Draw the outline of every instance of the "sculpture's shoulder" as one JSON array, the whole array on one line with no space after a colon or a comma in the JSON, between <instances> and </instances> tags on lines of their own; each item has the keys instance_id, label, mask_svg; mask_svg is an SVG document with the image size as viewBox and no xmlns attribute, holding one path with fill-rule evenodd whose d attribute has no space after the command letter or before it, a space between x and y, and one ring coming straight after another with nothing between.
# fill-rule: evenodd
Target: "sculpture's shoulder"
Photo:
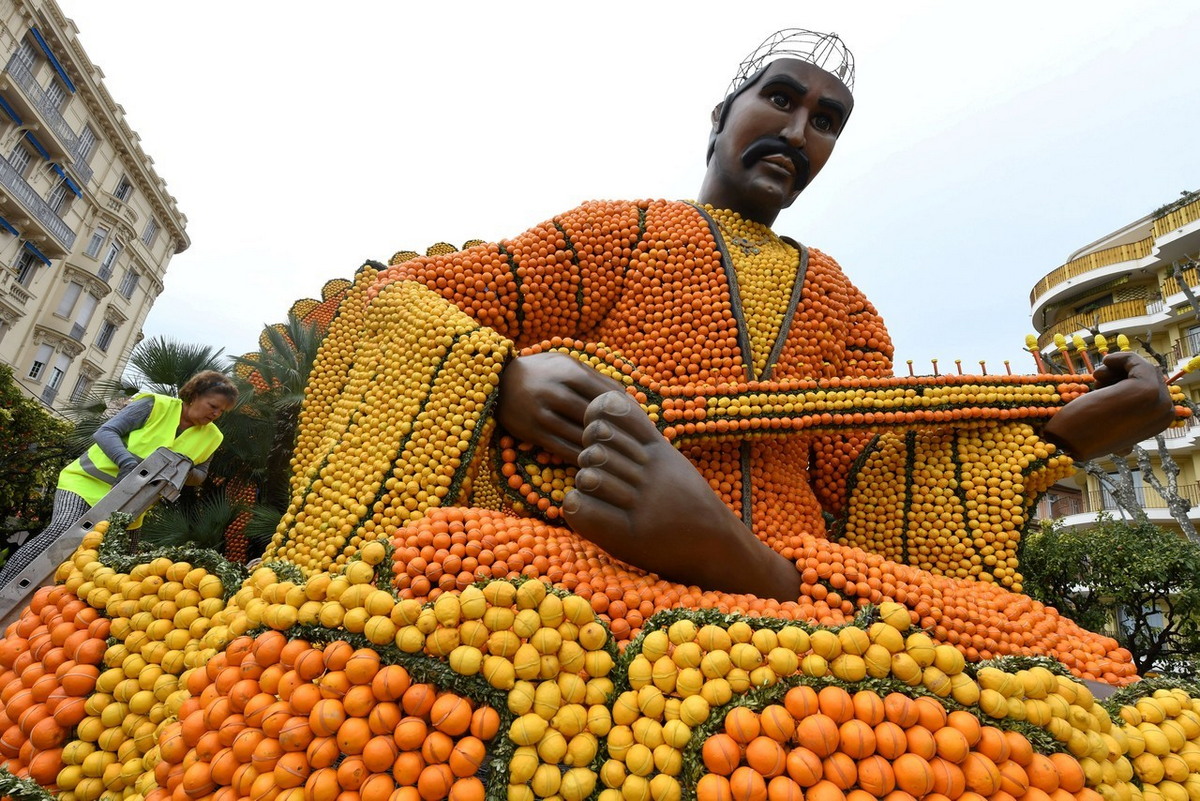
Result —
<instances>
[{"instance_id":1,"label":"sculpture's shoulder","mask_svg":"<svg viewBox=\"0 0 1200 801\"><path fill-rule=\"evenodd\" d=\"M853 314L864 312L877 315L877 310L865 295L847 275L838 261L825 252L814 247L803 247L791 239L786 240L807 252L807 267L806 282L819 287L824 294L838 299L846 310Z\"/></svg>"},{"instance_id":2,"label":"sculpture's shoulder","mask_svg":"<svg viewBox=\"0 0 1200 801\"><path fill-rule=\"evenodd\" d=\"M631 220L641 227L645 227L648 216L689 214L701 220L701 215L692 204L684 201L657 199L641 199L639 200L589 200L568 211L556 216L553 221L560 224L570 222L596 224L623 224Z\"/></svg>"}]
</instances>

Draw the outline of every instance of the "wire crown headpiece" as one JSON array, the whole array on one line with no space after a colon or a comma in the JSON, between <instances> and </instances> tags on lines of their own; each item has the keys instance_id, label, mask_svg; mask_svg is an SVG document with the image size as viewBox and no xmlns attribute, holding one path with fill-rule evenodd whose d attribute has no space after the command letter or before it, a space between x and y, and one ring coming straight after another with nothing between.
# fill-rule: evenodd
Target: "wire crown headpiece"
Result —
<instances>
[{"instance_id":1,"label":"wire crown headpiece","mask_svg":"<svg viewBox=\"0 0 1200 801\"><path fill-rule=\"evenodd\" d=\"M814 65L836 76L853 92L855 69L853 55L836 33L824 33L798 28L787 28L774 33L761 43L741 64L727 91L727 96L735 93L746 80L768 64L781 58L795 58Z\"/></svg>"}]
</instances>

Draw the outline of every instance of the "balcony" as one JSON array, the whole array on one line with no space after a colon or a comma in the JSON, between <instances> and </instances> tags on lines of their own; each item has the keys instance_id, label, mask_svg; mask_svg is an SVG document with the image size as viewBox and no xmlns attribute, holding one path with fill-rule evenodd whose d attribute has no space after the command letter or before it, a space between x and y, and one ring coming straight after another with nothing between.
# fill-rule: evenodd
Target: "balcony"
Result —
<instances>
[{"instance_id":1,"label":"balcony","mask_svg":"<svg viewBox=\"0 0 1200 801\"><path fill-rule=\"evenodd\" d=\"M60 112L58 106L39 84L23 62L15 54L8 62L0 79L0 88L16 87L19 91L8 93L14 107L23 117L28 117L37 122L39 142L57 158L72 158L78 139Z\"/></svg>"},{"instance_id":2,"label":"balcony","mask_svg":"<svg viewBox=\"0 0 1200 801\"><path fill-rule=\"evenodd\" d=\"M1128 261L1136 261L1151 254L1154 238L1148 237L1136 242L1111 247L1088 254L1067 263L1048 274L1035 285L1030 296L1031 305L1036 304L1037 300L1052 288L1066 281L1080 276L1103 267Z\"/></svg>"},{"instance_id":3,"label":"balcony","mask_svg":"<svg viewBox=\"0 0 1200 801\"><path fill-rule=\"evenodd\" d=\"M1200 197L1187 204L1173 210L1155 220L1153 228L1153 237L1158 238L1200 219Z\"/></svg>"},{"instance_id":4,"label":"balcony","mask_svg":"<svg viewBox=\"0 0 1200 801\"><path fill-rule=\"evenodd\" d=\"M1104 511L1119 511L1120 508L1111 494L1103 489L1098 492L1090 491L1086 494L1086 511L1090 513L1098 513ZM1159 494L1150 487L1139 486L1134 488L1134 493L1139 506L1146 510L1157 509L1167 509L1167 503ZM1200 503L1200 483L1178 484L1178 494L1189 501L1194 510Z\"/></svg>"},{"instance_id":5,"label":"balcony","mask_svg":"<svg viewBox=\"0 0 1200 801\"><path fill-rule=\"evenodd\" d=\"M59 388L47 385L43 390L41 394L41 400L48 406L52 405L56 397Z\"/></svg>"},{"instance_id":6,"label":"balcony","mask_svg":"<svg viewBox=\"0 0 1200 801\"><path fill-rule=\"evenodd\" d=\"M1092 311L1076 314L1059 321L1042 333L1038 339L1039 349L1053 345L1056 334L1061 334L1069 339L1073 333L1100 325L1163 312L1165 307L1160 300L1147 301L1141 298L1113 303Z\"/></svg>"},{"instance_id":7,"label":"balcony","mask_svg":"<svg viewBox=\"0 0 1200 801\"><path fill-rule=\"evenodd\" d=\"M5 209L5 217L15 224L19 222L24 236L35 243L48 257L65 256L72 248L76 235L64 221L55 213L41 196L27 183L22 175L8 162L7 158L0 156L0 190L11 199L15 199L28 219L24 220L15 219L11 211ZM8 200L0 196L0 204L7 206ZM35 230L29 230L31 224Z\"/></svg>"},{"instance_id":8,"label":"balcony","mask_svg":"<svg viewBox=\"0 0 1200 801\"><path fill-rule=\"evenodd\" d=\"M81 342L86 332L86 327L78 323L74 323L69 334L72 339Z\"/></svg>"},{"instance_id":9,"label":"balcony","mask_svg":"<svg viewBox=\"0 0 1200 801\"><path fill-rule=\"evenodd\" d=\"M104 202L107 208L123 218L136 228L138 220L138 214L130 205L120 198L110 193L104 193ZM134 241L140 241L140 239Z\"/></svg>"},{"instance_id":10,"label":"balcony","mask_svg":"<svg viewBox=\"0 0 1200 801\"><path fill-rule=\"evenodd\" d=\"M86 143L70 128L54 101L37 82L24 63L15 54L9 61L0 77L0 90L15 86L19 91L7 93L17 111L37 123L38 140L52 155L67 161L84 186L90 181L94 172L84 160L89 154L81 152Z\"/></svg>"},{"instance_id":11,"label":"balcony","mask_svg":"<svg viewBox=\"0 0 1200 801\"><path fill-rule=\"evenodd\" d=\"M1166 298L1182 292L1184 285L1194 290L1200 287L1200 273L1194 265L1177 271L1176 275L1164 278L1160 285L1162 297ZM1179 281L1183 278L1183 284Z\"/></svg>"}]
</instances>

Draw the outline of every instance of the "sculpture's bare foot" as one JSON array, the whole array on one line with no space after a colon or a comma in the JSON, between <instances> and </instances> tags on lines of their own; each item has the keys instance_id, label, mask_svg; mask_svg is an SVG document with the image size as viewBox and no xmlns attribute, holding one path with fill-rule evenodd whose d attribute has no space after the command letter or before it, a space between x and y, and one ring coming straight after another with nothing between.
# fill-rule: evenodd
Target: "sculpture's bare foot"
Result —
<instances>
[{"instance_id":1,"label":"sculpture's bare foot","mask_svg":"<svg viewBox=\"0 0 1200 801\"><path fill-rule=\"evenodd\" d=\"M622 390L599 395L588 406L575 488L561 505L569 526L623 561L667 578L707 589L749 593L786 600L797 599L800 581L796 567L761 543L719 498L690 462L665 439L635 401Z\"/></svg>"}]
</instances>

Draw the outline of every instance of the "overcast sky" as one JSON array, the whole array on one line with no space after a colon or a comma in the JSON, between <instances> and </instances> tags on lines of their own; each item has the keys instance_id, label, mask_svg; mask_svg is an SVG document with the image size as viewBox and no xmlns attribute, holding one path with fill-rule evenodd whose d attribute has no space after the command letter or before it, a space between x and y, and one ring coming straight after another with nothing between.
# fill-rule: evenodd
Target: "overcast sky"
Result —
<instances>
[{"instance_id":1,"label":"overcast sky","mask_svg":"<svg viewBox=\"0 0 1200 801\"><path fill-rule=\"evenodd\" d=\"M1007 357L1023 373L1033 368L1024 346L1031 286L1071 253L1200 185L1200 5L1193 2L950 2L570 3L235 2L165 3L158 0L58 0L187 218L191 247L174 258L144 333L221 346L230 354L253 350L262 325L282 320L294 299L317 296L327 279L350 276L365 258L386 261L395 250L510 236L590 198L694 198L703 172L709 114L744 56L776 28L799 26L839 33L853 50L858 66L855 111L828 166L775 228L833 255L882 312L894 339L899 372L907 358L929 373L929 359L998 371Z\"/></svg>"}]
</instances>

